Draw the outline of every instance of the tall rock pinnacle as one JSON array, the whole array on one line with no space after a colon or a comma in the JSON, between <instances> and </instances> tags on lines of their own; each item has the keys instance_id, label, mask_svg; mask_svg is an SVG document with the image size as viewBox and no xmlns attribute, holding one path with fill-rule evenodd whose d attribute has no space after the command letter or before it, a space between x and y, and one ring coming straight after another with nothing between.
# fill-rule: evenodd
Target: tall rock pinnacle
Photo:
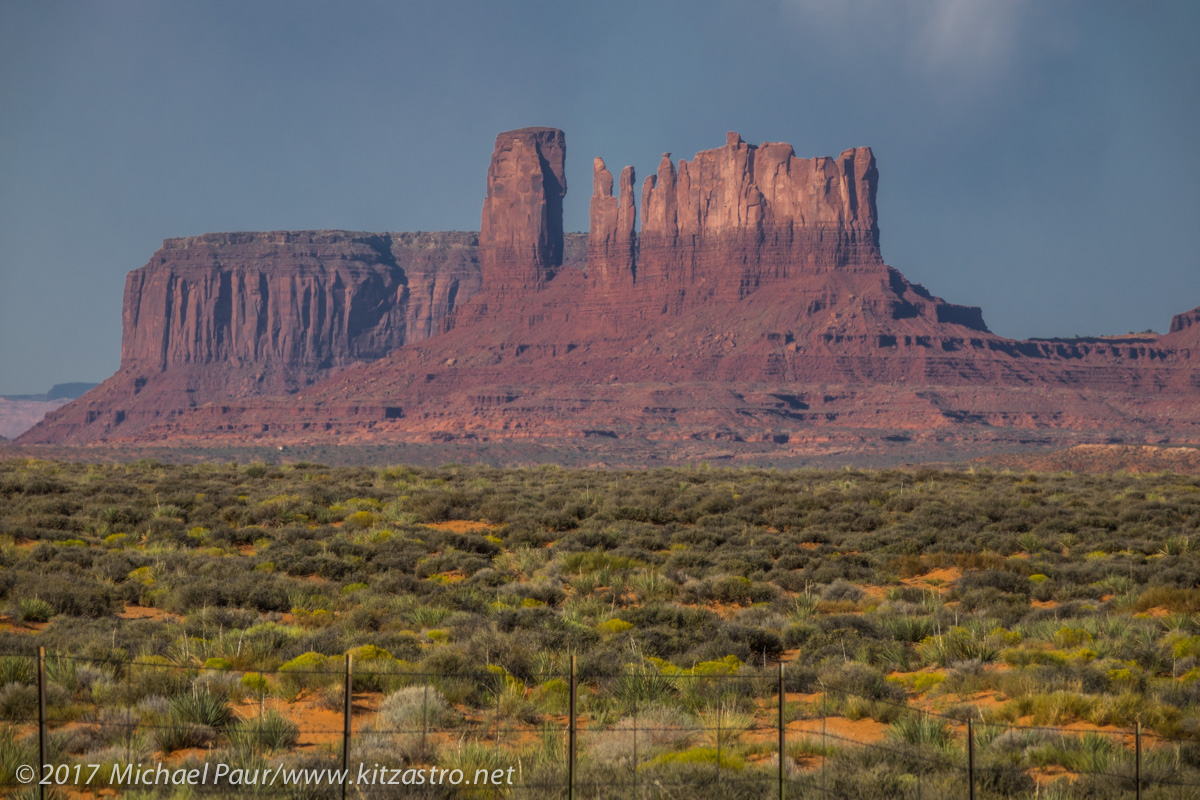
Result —
<instances>
[{"instance_id":1,"label":"tall rock pinnacle","mask_svg":"<svg viewBox=\"0 0 1200 800\"><path fill-rule=\"evenodd\" d=\"M619 198L613 196L613 178L602 159L596 157L593 164L593 192L590 208L590 227L588 241L588 260L589 284L603 293L630 287L634 281L635 269L635 243L634 168L626 166L620 175Z\"/></svg>"},{"instance_id":2,"label":"tall rock pinnacle","mask_svg":"<svg viewBox=\"0 0 1200 800\"><path fill-rule=\"evenodd\" d=\"M482 280L485 289L501 293L542 288L562 264L563 254L562 200L567 190L565 171L565 135L556 128L532 127L501 133L497 137L487 176L487 193L483 208L479 243Z\"/></svg>"}]
</instances>

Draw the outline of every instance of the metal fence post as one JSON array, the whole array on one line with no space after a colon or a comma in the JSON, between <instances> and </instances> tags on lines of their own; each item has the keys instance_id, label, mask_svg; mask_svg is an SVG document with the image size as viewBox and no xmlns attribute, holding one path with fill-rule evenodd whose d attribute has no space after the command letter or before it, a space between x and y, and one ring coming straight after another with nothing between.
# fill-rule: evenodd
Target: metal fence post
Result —
<instances>
[{"instance_id":1,"label":"metal fence post","mask_svg":"<svg viewBox=\"0 0 1200 800\"><path fill-rule=\"evenodd\" d=\"M1135 733L1135 796L1136 800L1141 800L1141 788L1142 784L1141 777L1142 755L1141 730L1141 723L1139 719L1136 724Z\"/></svg>"},{"instance_id":2,"label":"metal fence post","mask_svg":"<svg viewBox=\"0 0 1200 800\"><path fill-rule=\"evenodd\" d=\"M353 656L349 651L346 655L344 682L343 740L342 745L342 762L343 776L341 790L341 799L345 800L347 795L349 776L349 761L352 727Z\"/></svg>"},{"instance_id":3,"label":"metal fence post","mask_svg":"<svg viewBox=\"0 0 1200 800\"><path fill-rule=\"evenodd\" d=\"M503 672L496 672L496 699L495 722L495 729L494 752L498 752L500 739L501 701L502 690L504 690L505 676Z\"/></svg>"},{"instance_id":4,"label":"metal fence post","mask_svg":"<svg viewBox=\"0 0 1200 800\"><path fill-rule=\"evenodd\" d=\"M126 693L125 702L130 709L134 706L133 699L133 678L134 660L132 655L130 655L126 670L125 683L126 681ZM136 722L132 729L127 733L125 738L127 763L132 762L132 745L134 736L137 732L137 726Z\"/></svg>"},{"instance_id":5,"label":"metal fence post","mask_svg":"<svg viewBox=\"0 0 1200 800\"><path fill-rule=\"evenodd\" d=\"M255 689L258 695L258 711L256 741L256 746L261 746L263 741L262 728L265 711L265 690L264 692L265 681L260 668L257 673L258 680L255 685ZM244 673L245 676L250 673Z\"/></svg>"},{"instance_id":6,"label":"metal fence post","mask_svg":"<svg viewBox=\"0 0 1200 800\"><path fill-rule=\"evenodd\" d=\"M638 725L638 710L637 703L635 698L633 706L633 728L632 732L633 740L633 768L632 772L633 784L633 794L634 800L638 800L639 796L638 769L638 745L637 741Z\"/></svg>"},{"instance_id":7,"label":"metal fence post","mask_svg":"<svg viewBox=\"0 0 1200 800\"><path fill-rule=\"evenodd\" d=\"M716 767L716 782L719 784L721 780L721 761L722 749L721 734L722 700L718 692L718 702L716 708L716 746L717 750Z\"/></svg>"},{"instance_id":8,"label":"metal fence post","mask_svg":"<svg viewBox=\"0 0 1200 800\"><path fill-rule=\"evenodd\" d=\"M778 794L779 800L785 800L785 761L786 757L785 724L785 704L786 700L784 674L784 665L782 661L778 665L778 749L779 753L778 784Z\"/></svg>"},{"instance_id":9,"label":"metal fence post","mask_svg":"<svg viewBox=\"0 0 1200 800\"><path fill-rule=\"evenodd\" d=\"M827 796L826 773L827 750L828 750L826 734L826 723L827 711L826 707L827 697L827 691L822 684L822 724L821 728L822 738L821 763L821 792L823 797Z\"/></svg>"},{"instance_id":10,"label":"metal fence post","mask_svg":"<svg viewBox=\"0 0 1200 800\"><path fill-rule=\"evenodd\" d=\"M570 661L569 702L568 739L568 800L575 800L577 729L577 663L576 656L572 655Z\"/></svg>"},{"instance_id":11,"label":"metal fence post","mask_svg":"<svg viewBox=\"0 0 1200 800\"><path fill-rule=\"evenodd\" d=\"M975 746L972 720L968 717L968 728L967 732L968 742L968 767L969 789L969 796L970 800L975 800L976 796L975 781Z\"/></svg>"},{"instance_id":12,"label":"metal fence post","mask_svg":"<svg viewBox=\"0 0 1200 800\"><path fill-rule=\"evenodd\" d=\"M45 800L45 785L41 780L47 759L48 724L47 717L46 692L45 648L41 645L38 649L37 666L37 680L39 735L38 743L39 763L36 770L35 777L38 781L38 794L39 800Z\"/></svg>"}]
</instances>

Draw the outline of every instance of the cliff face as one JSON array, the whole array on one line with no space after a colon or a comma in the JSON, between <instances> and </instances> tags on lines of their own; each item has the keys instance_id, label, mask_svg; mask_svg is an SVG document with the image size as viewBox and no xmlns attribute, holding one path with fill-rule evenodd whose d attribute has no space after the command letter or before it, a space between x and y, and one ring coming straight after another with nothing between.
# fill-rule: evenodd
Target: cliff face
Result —
<instances>
[{"instance_id":1,"label":"cliff face","mask_svg":"<svg viewBox=\"0 0 1200 800\"><path fill-rule=\"evenodd\" d=\"M477 292L481 285L477 234L466 232L375 234L335 231L225 233L166 240L147 265L128 274L124 293L121 367L114 376L76 402L48 414L45 422L29 434L30 438L44 437L43 429L58 431L50 438L102 438L118 427L130 432L207 402L295 392L350 364L377 359L406 344L430 337L454 308Z\"/></svg>"},{"instance_id":2,"label":"cliff face","mask_svg":"<svg viewBox=\"0 0 1200 800\"><path fill-rule=\"evenodd\" d=\"M979 308L954 305L932 296L884 265L880 252L876 205L878 171L870 148L851 148L836 158L797 159L791 146L783 143L748 144L731 131L724 147L698 153L692 161L680 160L677 170L666 152L655 175L648 176L642 188L642 232L636 233L632 167L622 170L619 197L612 196L613 179L602 158L595 159L589 242L589 275L595 304L609 307L609 313L629 312L643 319L658 314L697 313L697 308L738 302L759 291L807 291L806 303L815 312L837 303L837 287L852 295L851 282L883 280L885 291L865 290L866 335L892 335L877 326L916 318L986 332Z\"/></svg>"},{"instance_id":3,"label":"cliff face","mask_svg":"<svg viewBox=\"0 0 1200 800\"><path fill-rule=\"evenodd\" d=\"M1180 333L1200 326L1200 306L1187 312L1181 313L1174 316L1171 322L1169 330L1170 334Z\"/></svg>"},{"instance_id":4,"label":"cliff face","mask_svg":"<svg viewBox=\"0 0 1200 800\"><path fill-rule=\"evenodd\" d=\"M497 138L487 177L487 191L482 214L479 243L483 283L491 293L522 292L541 289L563 263L563 233L562 200L566 192L565 161L565 138L562 131L551 128L525 128L500 134Z\"/></svg>"},{"instance_id":5,"label":"cliff face","mask_svg":"<svg viewBox=\"0 0 1200 800\"><path fill-rule=\"evenodd\" d=\"M698 153L691 162L680 160L677 172L665 154L657 174L648 177L643 188L643 218L638 269L640 281L662 292L670 308L677 308L718 295L741 299L761 287L826 270L881 265L876 217L877 169L870 148L849 149L836 158L796 159L791 146L784 143L746 144L737 133L729 133L724 147Z\"/></svg>"},{"instance_id":6,"label":"cliff face","mask_svg":"<svg viewBox=\"0 0 1200 800\"><path fill-rule=\"evenodd\" d=\"M636 216L633 197L634 169L628 166L621 172L619 197L613 197L613 177L600 157L593 161L593 192L590 204L590 224L588 242L588 272L590 289L599 299L610 293L622 295L632 290L635 280L637 257L635 228Z\"/></svg>"},{"instance_id":7,"label":"cliff face","mask_svg":"<svg viewBox=\"0 0 1200 800\"><path fill-rule=\"evenodd\" d=\"M275 391L294 389L327 370L360 361L376 359L409 342L427 338L458 303L477 292L480 284L475 235L468 233L398 234L355 234L332 231L217 234L167 240L148 265L127 275L123 314L122 368L149 373L180 367L217 363L234 368L261 366L270 370Z\"/></svg>"},{"instance_id":8,"label":"cliff face","mask_svg":"<svg viewBox=\"0 0 1200 800\"><path fill-rule=\"evenodd\" d=\"M1200 441L1200 310L1178 315L1168 336L1016 341L989 332L977 307L948 304L882 261L876 207L877 169L870 149L854 148L835 158L799 159L787 144L750 145L730 133L725 145L676 164L667 156L642 187L642 231L636 231L635 173L627 166L616 181L602 159L594 160L589 236L562 234L565 139L556 129L528 128L499 135L490 165L478 247L470 234L225 234L170 243L127 286L123 371L22 438L24 442L150 441L313 442L549 437L746 440L790 445L904 432L940 441L963 430L988 440L1055 431L1170 441Z\"/></svg>"}]
</instances>

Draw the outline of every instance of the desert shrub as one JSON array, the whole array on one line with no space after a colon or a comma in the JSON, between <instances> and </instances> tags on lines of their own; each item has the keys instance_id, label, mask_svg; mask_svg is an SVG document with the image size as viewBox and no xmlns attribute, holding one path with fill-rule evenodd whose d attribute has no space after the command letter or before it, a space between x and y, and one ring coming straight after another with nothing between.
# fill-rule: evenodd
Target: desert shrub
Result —
<instances>
[{"instance_id":1,"label":"desert shrub","mask_svg":"<svg viewBox=\"0 0 1200 800\"><path fill-rule=\"evenodd\" d=\"M310 650L279 666L278 677L281 688L288 696L294 697L304 691L320 689L337 683L342 673L338 668L338 664L334 662L327 656Z\"/></svg>"},{"instance_id":2,"label":"desert shrub","mask_svg":"<svg viewBox=\"0 0 1200 800\"><path fill-rule=\"evenodd\" d=\"M997 660L1000 654L1000 647L995 641L982 632L962 627L953 627L945 634L928 637L917 646L918 654L929 663L945 667L961 662L974 660L982 662L991 662Z\"/></svg>"},{"instance_id":3,"label":"desert shrub","mask_svg":"<svg viewBox=\"0 0 1200 800\"><path fill-rule=\"evenodd\" d=\"M33 686L22 683L11 682L0 686L0 719L15 722L26 723L37 720L38 706L38 698L37 689Z\"/></svg>"},{"instance_id":4,"label":"desert shrub","mask_svg":"<svg viewBox=\"0 0 1200 800\"><path fill-rule=\"evenodd\" d=\"M586 751L591 757L604 762L624 763L631 767L634 754L635 738L631 733L637 729L636 745L640 761L652 758L663 751L672 751L691 747L700 740L702 733L700 720L673 706L656 704L639 709L638 713L620 717L610 728L589 733L585 740Z\"/></svg>"},{"instance_id":5,"label":"desert shrub","mask_svg":"<svg viewBox=\"0 0 1200 800\"><path fill-rule=\"evenodd\" d=\"M23 622L43 623L48 622L55 613L54 607L48 602L40 598L35 597L21 599L18 604L18 619Z\"/></svg>"},{"instance_id":6,"label":"desert shrub","mask_svg":"<svg viewBox=\"0 0 1200 800\"><path fill-rule=\"evenodd\" d=\"M856 662L842 662L828 665L821 670L820 677L822 684L835 692L839 696L858 696L864 699L898 701L903 698L903 690L887 681L884 673L876 668Z\"/></svg>"},{"instance_id":7,"label":"desert shrub","mask_svg":"<svg viewBox=\"0 0 1200 800\"><path fill-rule=\"evenodd\" d=\"M1030 588L1028 581L1020 576L1010 572L992 569L964 574L956 583L956 587L960 592L964 592L975 589L994 589L1005 594L1029 594Z\"/></svg>"},{"instance_id":8,"label":"desert shrub","mask_svg":"<svg viewBox=\"0 0 1200 800\"><path fill-rule=\"evenodd\" d=\"M256 717L237 721L228 730L229 745L233 750L242 752L271 754L287 750L296 745L299 738L299 727L277 710L271 709Z\"/></svg>"},{"instance_id":9,"label":"desert shrub","mask_svg":"<svg viewBox=\"0 0 1200 800\"><path fill-rule=\"evenodd\" d=\"M821 594L823 600L831 602L843 602L856 603L862 600L865 595L862 589L849 583L843 579L838 579L824 588Z\"/></svg>"},{"instance_id":10,"label":"desert shrub","mask_svg":"<svg viewBox=\"0 0 1200 800\"><path fill-rule=\"evenodd\" d=\"M902 615L904 616L892 616L884 618L883 625L893 639L901 642L917 643L933 635L936 630L936 622L932 617L922 616Z\"/></svg>"},{"instance_id":11,"label":"desert shrub","mask_svg":"<svg viewBox=\"0 0 1200 800\"><path fill-rule=\"evenodd\" d=\"M233 718L232 712L225 698L203 691L194 691L175 697L170 701L165 721L158 724L152 729L152 735L156 748L165 754L179 749L208 746L215 741L218 734Z\"/></svg>"},{"instance_id":12,"label":"desert shrub","mask_svg":"<svg viewBox=\"0 0 1200 800\"><path fill-rule=\"evenodd\" d=\"M117 599L112 587L85 575L50 574L38 576L26 575L18 586L17 591L27 597L39 599L51 607L56 614L93 618L108 616L116 610Z\"/></svg>"},{"instance_id":13,"label":"desert shrub","mask_svg":"<svg viewBox=\"0 0 1200 800\"><path fill-rule=\"evenodd\" d=\"M697 746L685 750L665 752L643 763L647 771L676 773L675 779L684 785L712 779L700 776L712 776L714 767L726 771L740 772L746 768L745 759L736 753L710 746ZM706 770L688 768L707 766ZM663 771L663 767L676 769Z\"/></svg>"},{"instance_id":14,"label":"desert shrub","mask_svg":"<svg viewBox=\"0 0 1200 800\"><path fill-rule=\"evenodd\" d=\"M405 687L388 695L381 702L374 726L377 731L390 734L408 734L440 729L448 725L453 719L450 708L444 697L437 688L427 685Z\"/></svg>"},{"instance_id":15,"label":"desert shrub","mask_svg":"<svg viewBox=\"0 0 1200 800\"><path fill-rule=\"evenodd\" d=\"M906 714L894 721L888 730L888 737L895 741L918 747L931 747L942 750L948 749L954 743L954 737L949 725L943 720L926 715Z\"/></svg>"},{"instance_id":16,"label":"desert shrub","mask_svg":"<svg viewBox=\"0 0 1200 800\"><path fill-rule=\"evenodd\" d=\"M1154 586L1142 592L1136 600L1135 607L1136 611L1145 611L1155 608L1164 608L1172 612L1192 614L1200 612L1200 589L1192 588L1179 588L1168 586Z\"/></svg>"}]
</instances>

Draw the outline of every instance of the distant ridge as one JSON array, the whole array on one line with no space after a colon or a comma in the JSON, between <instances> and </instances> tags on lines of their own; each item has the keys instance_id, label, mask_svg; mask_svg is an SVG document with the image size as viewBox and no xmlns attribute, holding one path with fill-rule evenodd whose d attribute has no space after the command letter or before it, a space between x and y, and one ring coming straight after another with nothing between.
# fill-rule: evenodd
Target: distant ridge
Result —
<instances>
[{"instance_id":1,"label":"distant ridge","mask_svg":"<svg viewBox=\"0 0 1200 800\"><path fill-rule=\"evenodd\" d=\"M26 395L2 395L0 398L12 401L40 401L71 400L79 397L99 385L96 383L78 382L56 384L47 392L42 394Z\"/></svg>"}]
</instances>

